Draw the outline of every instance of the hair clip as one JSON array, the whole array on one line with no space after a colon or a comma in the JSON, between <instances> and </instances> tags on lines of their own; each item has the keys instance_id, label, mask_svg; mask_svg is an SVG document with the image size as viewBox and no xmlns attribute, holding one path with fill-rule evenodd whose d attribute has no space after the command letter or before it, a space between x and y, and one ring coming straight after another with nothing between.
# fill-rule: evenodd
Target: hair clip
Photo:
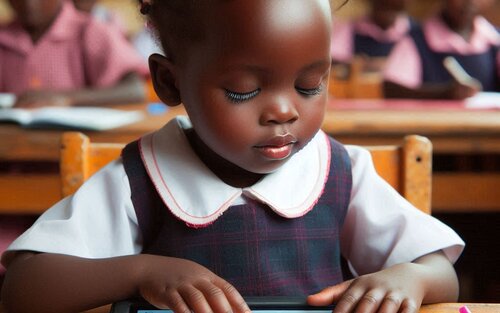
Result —
<instances>
[{"instance_id":1,"label":"hair clip","mask_svg":"<svg viewBox=\"0 0 500 313\"><path fill-rule=\"evenodd\" d=\"M141 14L145 15L149 14L149 13L151 9L151 4L150 0L142 0L140 10Z\"/></svg>"}]
</instances>

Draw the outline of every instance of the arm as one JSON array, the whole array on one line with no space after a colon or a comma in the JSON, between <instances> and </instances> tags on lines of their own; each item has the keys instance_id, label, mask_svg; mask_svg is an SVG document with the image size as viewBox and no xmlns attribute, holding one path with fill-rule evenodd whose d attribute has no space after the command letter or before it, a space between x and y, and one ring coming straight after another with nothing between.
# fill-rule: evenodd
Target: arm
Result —
<instances>
[{"instance_id":1,"label":"arm","mask_svg":"<svg viewBox=\"0 0 500 313\"><path fill-rule=\"evenodd\" d=\"M145 81L136 73L131 72L123 77L116 85L105 88L88 88L76 90L64 91L31 91L24 94L19 97L15 106L18 107L32 107L55 106L95 106L113 104L133 103L145 101Z\"/></svg>"},{"instance_id":2,"label":"arm","mask_svg":"<svg viewBox=\"0 0 500 313\"><path fill-rule=\"evenodd\" d=\"M312 305L326 305L336 303L335 313L341 313L354 312L355 307L360 312L399 312L416 313L422 303L453 302L458 299L458 279L451 263L441 251L420 257L411 263L402 263L377 272L361 276L353 280L329 287L316 294L308 296L308 303Z\"/></svg>"},{"instance_id":3,"label":"arm","mask_svg":"<svg viewBox=\"0 0 500 313\"><path fill-rule=\"evenodd\" d=\"M240 294L228 283L202 266L190 261L166 257L142 254L102 259L88 259L58 254L24 252L19 254L10 262L1 297L6 310L10 312L78 312L135 296L141 296L151 303L161 308L169 307L178 312L187 312L190 308L196 312L230 312L232 307L234 312L250 311Z\"/></svg>"}]
</instances>

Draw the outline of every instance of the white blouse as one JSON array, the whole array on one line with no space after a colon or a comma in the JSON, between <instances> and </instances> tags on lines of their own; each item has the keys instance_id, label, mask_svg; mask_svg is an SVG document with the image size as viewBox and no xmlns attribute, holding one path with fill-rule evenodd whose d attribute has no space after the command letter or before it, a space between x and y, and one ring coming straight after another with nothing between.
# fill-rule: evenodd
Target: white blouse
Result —
<instances>
[{"instance_id":1,"label":"white blouse","mask_svg":"<svg viewBox=\"0 0 500 313\"><path fill-rule=\"evenodd\" d=\"M308 213L323 191L326 176L329 172L330 150L328 137L321 131L309 143L278 170L268 175L252 186L245 188L236 188L225 184L206 168L191 149L182 129L191 127L188 119L181 117L170 122L158 131L143 137L140 142L141 155L149 175L161 197L174 215L191 224L202 225L213 222L233 205L244 203L248 197L266 203L273 211L285 218L296 218ZM369 273L403 262L409 262L421 256L441 249L453 263L464 249L464 243L454 231L438 220L413 207L376 173L369 152L359 146L345 146L351 160L353 182L349 207L341 234L341 252L348 260L352 271L358 275ZM2 257L2 263L6 264L16 251L23 250L65 254L88 258L102 258L141 253L142 241L135 212L130 197L131 193L128 179L121 159L117 159L90 178L75 194L60 201L40 216L33 226L11 244Z\"/></svg>"}]
</instances>

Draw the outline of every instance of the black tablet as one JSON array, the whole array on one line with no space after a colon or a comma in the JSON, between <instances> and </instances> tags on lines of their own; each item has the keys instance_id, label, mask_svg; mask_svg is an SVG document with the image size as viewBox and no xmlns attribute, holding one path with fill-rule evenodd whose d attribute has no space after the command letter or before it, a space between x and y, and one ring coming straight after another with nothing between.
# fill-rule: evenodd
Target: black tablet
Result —
<instances>
[{"instance_id":1,"label":"black tablet","mask_svg":"<svg viewBox=\"0 0 500 313\"><path fill-rule=\"evenodd\" d=\"M246 297L245 299L250 308L253 312L266 313L329 313L333 311L333 306L323 307L315 307L307 305L305 298L297 297ZM114 303L111 309L111 313L172 313L172 310L158 309L143 300L127 300L115 303Z\"/></svg>"}]
</instances>

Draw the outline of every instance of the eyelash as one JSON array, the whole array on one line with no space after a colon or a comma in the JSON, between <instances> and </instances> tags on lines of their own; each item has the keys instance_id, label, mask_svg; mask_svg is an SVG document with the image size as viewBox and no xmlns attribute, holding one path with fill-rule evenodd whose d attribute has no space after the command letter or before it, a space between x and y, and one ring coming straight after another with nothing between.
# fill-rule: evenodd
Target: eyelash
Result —
<instances>
[{"instance_id":1,"label":"eyelash","mask_svg":"<svg viewBox=\"0 0 500 313\"><path fill-rule=\"evenodd\" d=\"M260 92L260 88L247 93L240 93L232 91L225 89L225 94L229 101L236 103L247 101L251 99L256 96Z\"/></svg>"},{"instance_id":2,"label":"eyelash","mask_svg":"<svg viewBox=\"0 0 500 313\"><path fill-rule=\"evenodd\" d=\"M240 93L225 89L225 94L229 101L236 103L244 102L249 100L253 98L259 94L261 90L260 88L257 89L247 93ZM323 91L323 86L321 85L315 88L307 89L296 87L295 87L298 92L303 95L308 97L318 95Z\"/></svg>"},{"instance_id":3,"label":"eyelash","mask_svg":"<svg viewBox=\"0 0 500 313\"><path fill-rule=\"evenodd\" d=\"M298 92L303 95L308 97L311 96L319 95L323 90L323 85L319 85L319 86L315 88L307 89L296 87L295 87Z\"/></svg>"}]
</instances>

